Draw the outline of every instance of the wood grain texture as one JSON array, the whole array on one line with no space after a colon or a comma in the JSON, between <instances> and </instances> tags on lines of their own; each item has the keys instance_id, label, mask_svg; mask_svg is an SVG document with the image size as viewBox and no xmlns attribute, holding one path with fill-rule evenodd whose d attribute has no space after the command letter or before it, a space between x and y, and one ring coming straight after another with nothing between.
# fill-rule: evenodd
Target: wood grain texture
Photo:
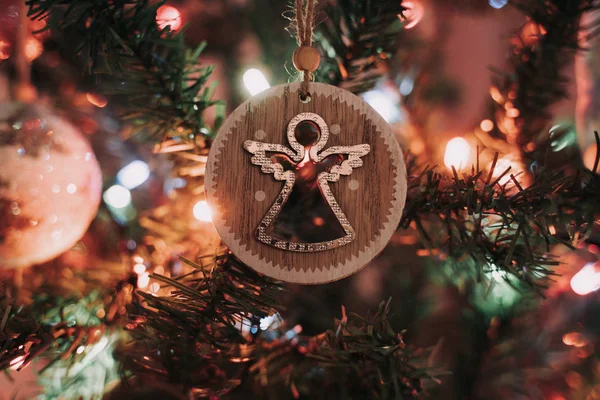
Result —
<instances>
[{"instance_id":1,"label":"wood grain texture","mask_svg":"<svg viewBox=\"0 0 600 400\"><path fill-rule=\"evenodd\" d=\"M313 101L305 104L299 100L300 83L292 83L272 88L248 100L232 113L219 132L212 146L207 165L206 181L207 200L213 212L213 221L225 244L245 263L259 272L284 281L307 284L330 282L352 274L367 264L385 247L399 223L406 198L406 172L401 150L389 126L370 106L357 96L336 87L317 83L308 84ZM351 176L342 176L339 182L331 183L330 189L356 232L356 238L347 245L324 251L309 253L292 252L275 248L258 241L255 235L256 228L282 189L283 183L274 179L272 175L262 173L259 168L250 162L251 155L243 149L247 139L287 145L286 130L291 119L301 112L312 112L321 116L333 132L339 132L330 136L326 147L370 144L371 150L363 159L363 166L354 170ZM358 189L350 190L358 181ZM264 192L264 196L257 194L258 190Z\"/></svg>"}]
</instances>

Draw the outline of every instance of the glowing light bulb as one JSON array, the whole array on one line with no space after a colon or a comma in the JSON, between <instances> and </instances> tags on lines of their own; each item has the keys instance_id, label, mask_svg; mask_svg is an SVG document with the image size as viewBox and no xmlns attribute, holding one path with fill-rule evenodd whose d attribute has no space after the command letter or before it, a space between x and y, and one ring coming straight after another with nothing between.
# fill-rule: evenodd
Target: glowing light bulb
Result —
<instances>
[{"instance_id":1,"label":"glowing light bulb","mask_svg":"<svg viewBox=\"0 0 600 400\"><path fill-rule=\"evenodd\" d=\"M196 219L200 221L207 222L213 221L212 220L212 211L205 200L201 200L196 203L193 208L193 214Z\"/></svg>"},{"instance_id":2,"label":"glowing light bulb","mask_svg":"<svg viewBox=\"0 0 600 400\"><path fill-rule=\"evenodd\" d=\"M406 24L404 27L406 30L414 28L422 19L424 15L424 8L420 1L405 1L401 4L407 9L403 13L405 18Z\"/></svg>"},{"instance_id":3,"label":"glowing light bulb","mask_svg":"<svg viewBox=\"0 0 600 400\"><path fill-rule=\"evenodd\" d=\"M124 187L120 185L113 185L108 189L104 192L103 197L104 201L109 205L115 208L123 208L127 206L131 203L131 194L129 190Z\"/></svg>"},{"instance_id":4,"label":"glowing light bulb","mask_svg":"<svg viewBox=\"0 0 600 400\"><path fill-rule=\"evenodd\" d=\"M117 182L121 185L127 189L133 189L144 183L148 179L150 175L150 170L148 166L145 162L140 160L137 160L130 163L121 169L117 174Z\"/></svg>"},{"instance_id":5,"label":"glowing light bulb","mask_svg":"<svg viewBox=\"0 0 600 400\"><path fill-rule=\"evenodd\" d=\"M243 81L246 88L253 96L271 87L269 83L264 75L260 70L253 68L246 70L243 76Z\"/></svg>"},{"instance_id":6,"label":"glowing light bulb","mask_svg":"<svg viewBox=\"0 0 600 400\"><path fill-rule=\"evenodd\" d=\"M447 167L451 169L453 165L457 170L459 170L466 166L469 160L470 152L470 148L469 144L465 139L460 137L457 137L450 140L447 144L445 152L444 162Z\"/></svg>"},{"instance_id":7,"label":"glowing light bulb","mask_svg":"<svg viewBox=\"0 0 600 400\"><path fill-rule=\"evenodd\" d=\"M160 29L165 29L168 25L172 31L176 31L181 28L182 23L181 14L178 9L172 6L168 5L163 5L157 9L156 21Z\"/></svg>"},{"instance_id":8,"label":"glowing light bulb","mask_svg":"<svg viewBox=\"0 0 600 400\"><path fill-rule=\"evenodd\" d=\"M583 296L593 292L600 289L600 263L588 263L577 273L573 276L570 283L573 291L577 294Z\"/></svg>"}]
</instances>

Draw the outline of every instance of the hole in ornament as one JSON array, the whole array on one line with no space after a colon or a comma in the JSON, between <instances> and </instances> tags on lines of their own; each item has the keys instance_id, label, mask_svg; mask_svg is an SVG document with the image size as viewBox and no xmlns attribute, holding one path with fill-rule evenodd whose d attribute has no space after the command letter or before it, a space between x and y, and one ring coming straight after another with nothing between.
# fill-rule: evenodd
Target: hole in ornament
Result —
<instances>
[{"instance_id":1,"label":"hole in ornament","mask_svg":"<svg viewBox=\"0 0 600 400\"><path fill-rule=\"evenodd\" d=\"M299 122L294 131L294 135L298 143L305 147L309 147L317 143L321 135L320 129L318 125L314 122L310 120L306 120Z\"/></svg>"},{"instance_id":2,"label":"hole in ornament","mask_svg":"<svg viewBox=\"0 0 600 400\"><path fill-rule=\"evenodd\" d=\"M310 92L306 92L308 93L301 93L299 94L299 98L302 103L306 104L310 102L311 102L312 98Z\"/></svg>"}]
</instances>

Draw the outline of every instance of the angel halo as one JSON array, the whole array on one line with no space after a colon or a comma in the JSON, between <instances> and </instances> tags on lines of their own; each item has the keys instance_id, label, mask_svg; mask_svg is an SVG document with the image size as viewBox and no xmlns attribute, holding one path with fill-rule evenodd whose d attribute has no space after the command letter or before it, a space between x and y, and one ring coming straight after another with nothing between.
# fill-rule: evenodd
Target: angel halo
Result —
<instances>
[{"instance_id":1,"label":"angel halo","mask_svg":"<svg viewBox=\"0 0 600 400\"><path fill-rule=\"evenodd\" d=\"M253 155L251 159L252 164L260 166L263 173L272 174L277 181L286 181L280 193L256 229L256 235L259 241L284 250L304 252L324 251L345 245L354 240L355 231L337 202L329 187L328 182L337 182L341 175L351 176L353 169L363 166L362 157L369 153L371 145L334 146L324 149L329 138L330 130L322 117L315 113L303 112L292 118L287 129L287 138L291 149L281 144L267 143L251 140L245 141L244 148ZM307 226L302 220L310 213L311 221ZM328 207L324 207L319 202L326 203ZM276 153L268 157L267 153ZM322 227L327 221L328 227Z\"/></svg>"}]
</instances>

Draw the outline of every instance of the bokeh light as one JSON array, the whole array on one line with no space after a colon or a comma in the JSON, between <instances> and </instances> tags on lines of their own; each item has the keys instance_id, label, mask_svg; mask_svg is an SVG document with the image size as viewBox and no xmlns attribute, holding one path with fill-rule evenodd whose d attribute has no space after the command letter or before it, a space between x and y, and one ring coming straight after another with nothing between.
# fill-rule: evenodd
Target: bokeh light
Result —
<instances>
[{"instance_id":1,"label":"bokeh light","mask_svg":"<svg viewBox=\"0 0 600 400\"><path fill-rule=\"evenodd\" d=\"M501 9L502 8L508 4L508 0L489 0L489 5L493 8L497 9Z\"/></svg>"},{"instance_id":2,"label":"bokeh light","mask_svg":"<svg viewBox=\"0 0 600 400\"><path fill-rule=\"evenodd\" d=\"M43 51L43 46L41 42L37 39L32 36L27 38L24 49L25 57L29 62L33 61L41 55Z\"/></svg>"},{"instance_id":3,"label":"bokeh light","mask_svg":"<svg viewBox=\"0 0 600 400\"><path fill-rule=\"evenodd\" d=\"M97 107L101 108L105 107L108 103L108 100L103 96L98 94L90 93L86 93L86 99L92 104Z\"/></svg>"},{"instance_id":4,"label":"bokeh light","mask_svg":"<svg viewBox=\"0 0 600 400\"><path fill-rule=\"evenodd\" d=\"M212 212L210 208L205 200L201 200L196 203L193 208L193 214L196 219L203 222L208 222L212 221Z\"/></svg>"},{"instance_id":5,"label":"bokeh light","mask_svg":"<svg viewBox=\"0 0 600 400\"><path fill-rule=\"evenodd\" d=\"M12 47L9 41L8 40L0 39L0 60L4 60L9 58L11 54L11 47Z\"/></svg>"},{"instance_id":6,"label":"bokeh light","mask_svg":"<svg viewBox=\"0 0 600 400\"><path fill-rule=\"evenodd\" d=\"M130 190L135 188L141 185L149 178L150 174L150 170L148 164L143 161L139 160L135 160L124 167L117 173L117 182L124 187Z\"/></svg>"},{"instance_id":7,"label":"bokeh light","mask_svg":"<svg viewBox=\"0 0 600 400\"><path fill-rule=\"evenodd\" d=\"M405 1L401 4L407 9L403 13L406 20L406 24L403 29L412 29L420 22L424 15L424 7L420 1Z\"/></svg>"},{"instance_id":8,"label":"bokeh light","mask_svg":"<svg viewBox=\"0 0 600 400\"><path fill-rule=\"evenodd\" d=\"M160 29L165 29L168 25L172 31L176 31L181 28L182 24L181 14L178 9L172 6L168 5L163 5L157 9L156 21Z\"/></svg>"},{"instance_id":9,"label":"bokeh light","mask_svg":"<svg viewBox=\"0 0 600 400\"><path fill-rule=\"evenodd\" d=\"M103 197L105 203L112 207L119 209L128 206L131 202L131 195L130 191L126 188L120 185L113 185L108 189L104 192Z\"/></svg>"},{"instance_id":10,"label":"bokeh light","mask_svg":"<svg viewBox=\"0 0 600 400\"><path fill-rule=\"evenodd\" d=\"M489 132L493 130L494 126L494 122L492 120L488 119L485 119L481 121L480 126L481 130L485 132Z\"/></svg>"},{"instance_id":11,"label":"bokeh light","mask_svg":"<svg viewBox=\"0 0 600 400\"><path fill-rule=\"evenodd\" d=\"M469 161L470 151L470 147L468 142L464 138L460 137L457 137L450 140L447 144L445 152L444 162L447 167L451 169L453 167L459 170L467 165Z\"/></svg>"},{"instance_id":12,"label":"bokeh light","mask_svg":"<svg viewBox=\"0 0 600 400\"><path fill-rule=\"evenodd\" d=\"M577 273L572 277L571 282L571 287L574 292L579 295L583 296L593 292L600 289L600 271L596 267L600 267L600 263L588 263Z\"/></svg>"},{"instance_id":13,"label":"bokeh light","mask_svg":"<svg viewBox=\"0 0 600 400\"><path fill-rule=\"evenodd\" d=\"M378 114L382 116L385 121L389 123L399 122L402 118L398 104L391 94L379 89L374 89L364 93L362 97Z\"/></svg>"},{"instance_id":14,"label":"bokeh light","mask_svg":"<svg viewBox=\"0 0 600 400\"><path fill-rule=\"evenodd\" d=\"M252 96L253 96L271 87L269 83L263 73L259 70L255 68L251 68L246 71L243 76L243 81L246 88Z\"/></svg>"}]
</instances>

